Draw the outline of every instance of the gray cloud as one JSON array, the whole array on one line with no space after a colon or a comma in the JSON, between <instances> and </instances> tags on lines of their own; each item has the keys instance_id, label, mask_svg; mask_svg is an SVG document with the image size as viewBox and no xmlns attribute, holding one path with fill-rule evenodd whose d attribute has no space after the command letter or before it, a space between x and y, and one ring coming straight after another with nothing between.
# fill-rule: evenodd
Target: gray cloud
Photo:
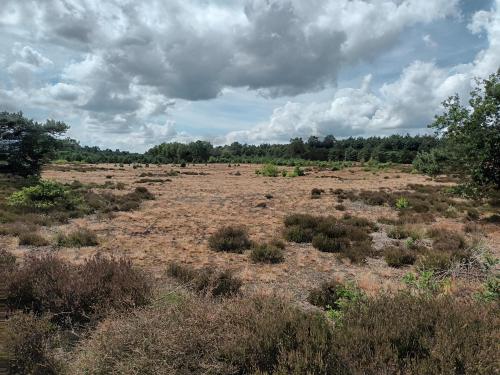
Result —
<instances>
[{"instance_id":1,"label":"gray cloud","mask_svg":"<svg viewBox=\"0 0 500 375\"><path fill-rule=\"evenodd\" d=\"M40 108L50 106L52 114L70 113L71 117L81 119L80 136L87 130L98 133L104 131L124 136L130 134L146 143L167 135L187 139L188 135L181 132L172 133L172 126L167 124L166 115L177 99L196 101L217 98L226 87L245 88L271 97L292 96L334 87L344 67L375 58L394 46L404 29L420 23L428 23L458 13L458 0L340 0L336 1L268 0L233 1L226 5L216 1L176 0L172 1L92 0L69 1L63 0L4 0L0 13L0 29L17 37L16 52L2 57L10 83L0 87L0 105L10 107L14 96L22 92L20 104ZM291 103L277 109L268 123L258 125L255 130L231 133L227 138L254 141L283 140L293 134L306 136L312 133L362 134L378 127L418 126L427 114L428 95L424 93L413 102L404 98L414 88L407 76L416 65L411 65L399 81L383 86L380 92L372 92L366 85L359 89L342 89L328 102L304 104ZM491 14L487 12L475 18L470 30L492 34ZM424 65L419 65L424 74L439 74L433 82L446 81L447 74L437 69L423 69ZM440 90L445 83L432 85L423 75L414 79L424 81L423 90ZM480 59L488 68L496 63L494 52Z\"/></svg>"}]
</instances>

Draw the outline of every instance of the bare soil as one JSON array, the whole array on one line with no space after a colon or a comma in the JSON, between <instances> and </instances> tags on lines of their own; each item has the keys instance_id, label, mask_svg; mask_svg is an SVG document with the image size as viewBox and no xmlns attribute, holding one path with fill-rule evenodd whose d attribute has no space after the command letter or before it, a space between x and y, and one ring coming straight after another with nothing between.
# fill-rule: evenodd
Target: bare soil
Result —
<instances>
[{"instance_id":1,"label":"bare soil","mask_svg":"<svg viewBox=\"0 0 500 375\"><path fill-rule=\"evenodd\" d=\"M70 224L48 229L49 232L65 231L81 226L97 231L100 241L99 246L78 249L60 248L56 250L61 256L78 262L97 252L119 256L127 256L157 277L163 277L168 262L174 260L197 267L212 266L231 269L243 279L245 291L260 290L280 293L299 301L304 301L310 289L329 279L353 279L370 294L385 290L393 290L401 286L401 277L412 268L395 269L387 266L383 258L370 259L364 265L353 265L334 254L320 252L308 244L287 243L285 261L276 265L255 264L250 261L249 252L241 254L211 252L207 244L208 237L223 225L245 225L253 241L262 241L281 236L284 216L290 213L304 213L341 216L348 213L375 220L380 217L396 217L396 212L389 207L369 206L359 202L344 201L345 212L334 209L339 203L330 189L400 190L411 184L439 184L421 175L404 173L398 170L366 171L359 167L348 168L340 171L309 170L304 177L263 177L256 174L257 165L232 166L217 164L189 166L182 168L165 165L134 169L130 166L120 167L108 164L80 171L64 168L48 167L42 178L66 182L77 180L86 183L122 182L126 184L125 193L137 186L146 186L157 198L152 201L145 201L138 211L116 213L112 219L93 216L72 220ZM498 226L485 225L486 242L497 256L500 252L500 231ZM164 174L173 168L182 174L170 177L168 182L138 183L140 173ZM459 219L439 218L433 225L461 230L464 222ZM29 249L17 246L16 239L3 237L0 241L17 255L21 256ZM381 225L381 230L373 235L375 248L382 248L392 241L385 234ZM320 199L311 199L310 194L312 188L325 189ZM263 202L267 203L265 208L256 206Z\"/></svg>"}]
</instances>

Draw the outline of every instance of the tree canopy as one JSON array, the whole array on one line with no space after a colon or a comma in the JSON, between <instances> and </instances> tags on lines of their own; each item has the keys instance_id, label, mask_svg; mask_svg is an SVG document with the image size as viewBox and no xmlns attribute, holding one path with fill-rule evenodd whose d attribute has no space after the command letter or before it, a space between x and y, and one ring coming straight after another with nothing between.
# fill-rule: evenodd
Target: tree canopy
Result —
<instances>
[{"instance_id":1,"label":"tree canopy","mask_svg":"<svg viewBox=\"0 0 500 375\"><path fill-rule=\"evenodd\" d=\"M48 120L43 124L25 118L21 112L16 113L0 112L0 168L5 171L23 176L34 175L38 175L42 165L53 157L60 144L60 140L57 137L65 133L69 127L66 124L52 120Z\"/></svg>"}]
</instances>

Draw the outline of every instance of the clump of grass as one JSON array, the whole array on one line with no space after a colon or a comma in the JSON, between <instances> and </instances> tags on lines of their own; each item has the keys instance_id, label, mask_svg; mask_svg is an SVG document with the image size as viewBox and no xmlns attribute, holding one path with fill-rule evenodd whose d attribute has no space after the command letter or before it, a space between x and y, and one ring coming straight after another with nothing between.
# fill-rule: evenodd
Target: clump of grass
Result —
<instances>
[{"instance_id":1,"label":"clump of grass","mask_svg":"<svg viewBox=\"0 0 500 375\"><path fill-rule=\"evenodd\" d=\"M39 247L44 246L48 246L51 242L46 238L40 234L36 232L27 232L20 235L19 236L19 245L31 246L35 246Z\"/></svg>"},{"instance_id":2,"label":"clump of grass","mask_svg":"<svg viewBox=\"0 0 500 375\"><path fill-rule=\"evenodd\" d=\"M392 246L394 247L389 247L384 250L384 258L386 262L390 267L399 268L408 265L412 265L416 260L416 256L412 253L404 248L398 247Z\"/></svg>"},{"instance_id":3,"label":"clump of grass","mask_svg":"<svg viewBox=\"0 0 500 375\"><path fill-rule=\"evenodd\" d=\"M97 246L99 242L96 234L91 230L87 228L79 228L66 234L60 233L57 235L56 240L58 246L69 247L76 247Z\"/></svg>"},{"instance_id":4,"label":"clump of grass","mask_svg":"<svg viewBox=\"0 0 500 375\"><path fill-rule=\"evenodd\" d=\"M287 226L284 230L284 238L288 241L298 243L306 243L311 242L314 236L314 231L310 228L305 228L299 225L293 225L291 226Z\"/></svg>"},{"instance_id":5,"label":"clump of grass","mask_svg":"<svg viewBox=\"0 0 500 375\"><path fill-rule=\"evenodd\" d=\"M237 295L242 285L242 281L233 275L233 273L227 270L223 271L217 271L212 268L195 269L189 266L174 262L168 264L167 275L176 279L184 284L189 289L193 290L198 293L204 295L208 295L214 297L225 297Z\"/></svg>"},{"instance_id":6,"label":"clump of grass","mask_svg":"<svg viewBox=\"0 0 500 375\"><path fill-rule=\"evenodd\" d=\"M345 211L346 209L346 208L343 204L339 204L335 206L335 209L339 211Z\"/></svg>"},{"instance_id":7,"label":"clump of grass","mask_svg":"<svg viewBox=\"0 0 500 375\"><path fill-rule=\"evenodd\" d=\"M284 261L284 252L285 244L280 241L273 241L269 243L259 244L253 245L250 257L253 262L258 263L266 263L273 264L280 263Z\"/></svg>"},{"instance_id":8,"label":"clump of grass","mask_svg":"<svg viewBox=\"0 0 500 375\"><path fill-rule=\"evenodd\" d=\"M210 236L208 242L211 249L215 251L242 253L245 250L250 248L252 244L250 240L247 232L245 228L238 226L227 226L220 229Z\"/></svg>"}]
</instances>

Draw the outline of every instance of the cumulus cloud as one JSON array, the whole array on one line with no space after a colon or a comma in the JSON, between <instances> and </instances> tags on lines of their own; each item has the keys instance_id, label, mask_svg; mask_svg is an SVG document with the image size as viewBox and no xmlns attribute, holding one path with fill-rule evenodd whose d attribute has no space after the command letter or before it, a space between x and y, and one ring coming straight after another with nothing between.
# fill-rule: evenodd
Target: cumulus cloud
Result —
<instances>
[{"instance_id":1,"label":"cumulus cloud","mask_svg":"<svg viewBox=\"0 0 500 375\"><path fill-rule=\"evenodd\" d=\"M485 77L500 68L500 0L496 0L496 7L490 11L480 11L474 14L472 21L468 26L473 33L484 32L488 40L488 48L479 52L472 63L443 68L437 66L435 62L415 61L404 69L398 79L392 82L383 84L377 92L370 90L371 75L364 78L361 88L346 88L338 90L331 101L318 103L298 103L288 102L283 106L275 109L269 121L251 130L230 132L222 143L238 140L255 143L261 143L270 141L283 142L295 136L306 137L310 135L324 136L330 134L338 136L357 136L383 134L385 130L402 132L414 129L424 129L432 120L434 115L440 111L442 100L457 93L462 98L467 98L475 77Z\"/></svg>"},{"instance_id":2,"label":"cumulus cloud","mask_svg":"<svg viewBox=\"0 0 500 375\"><path fill-rule=\"evenodd\" d=\"M488 34L491 47L460 73L437 67L434 63L416 62L405 69L398 80L373 91L368 76L360 88L338 89L331 101L306 104L294 103L291 97L334 87L345 68L375 59L399 43L402 32L409 28L459 14L459 0L341 0L328 2L320 0L240 0L231 2L183 0L166 1L98 0L4 0L0 9L0 31L15 42L9 55L2 56L8 77L0 86L0 106L12 109L12 103L35 109L49 108L51 114L80 119L80 128L74 132L93 143L103 134L116 134L109 143L128 142L146 144L172 133L168 115L175 107L176 100L199 101L217 98L228 88L244 88L268 98L287 97L288 103L276 109L268 122L260 124L253 130L232 132L226 138L257 142L285 140L292 135L335 133L339 135L362 134L380 128L417 127L433 109L439 94L461 87L472 72L486 71L497 63L493 41L498 39L498 14L494 12L477 12L469 27L471 32ZM177 132L170 138L189 139L187 133ZM10 43L0 36L0 43ZM437 94L427 95L425 89ZM425 41L432 43L430 36Z\"/></svg>"}]
</instances>

